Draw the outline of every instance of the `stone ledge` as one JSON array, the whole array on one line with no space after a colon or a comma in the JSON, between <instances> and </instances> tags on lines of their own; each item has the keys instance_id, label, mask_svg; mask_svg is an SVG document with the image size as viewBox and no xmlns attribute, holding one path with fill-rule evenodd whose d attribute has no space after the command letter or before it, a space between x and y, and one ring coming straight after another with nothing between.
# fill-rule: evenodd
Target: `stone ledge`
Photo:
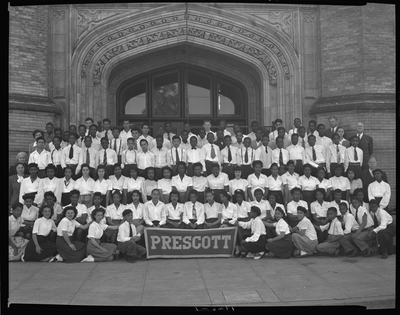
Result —
<instances>
[{"instance_id":1,"label":"stone ledge","mask_svg":"<svg viewBox=\"0 0 400 315\"><path fill-rule=\"evenodd\" d=\"M394 93L363 93L361 94L350 95L342 96L326 97L322 97L317 100L309 111L309 115L313 115L321 113L356 110L396 110L396 101Z\"/></svg>"},{"instance_id":2,"label":"stone ledge","mask_svg":"<svg viewBox=\"0 0 400 315\"><path fill-rule=\"evenodd\" d=\"M62 115L63 111L51 98L47 97L30 95L14 94L9 94L9 110L25 110L37 112L53 113L55 114Z\"/></svg>"}]
</instances>

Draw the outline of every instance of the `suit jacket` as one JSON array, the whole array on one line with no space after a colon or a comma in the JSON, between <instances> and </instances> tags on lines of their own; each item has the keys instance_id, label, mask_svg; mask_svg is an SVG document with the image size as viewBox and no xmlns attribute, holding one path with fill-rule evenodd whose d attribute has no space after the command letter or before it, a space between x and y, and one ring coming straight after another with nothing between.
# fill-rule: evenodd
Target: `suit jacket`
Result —
<instances>
[{"instance_id":1,"label":"suit jacket","mask_svg":"<svg viewBox=\"0 0 400 315\"><path fill-rule=\"evenodd\" d=\"M361 139L360 140L358 147L362 150L363 150L363 166L365 162L367 164L370 157L373 153L373 141L372 137L369 136L364 133Z\"/></svg>"},{"instance_id":2,"label":"suit jacket","mask_svg":"<svg viewBox=\"0 0 400 315\"><path fill-rule=\"evenodd\" d=\"M362 181L363 185L364 197L364 202L369 202L368 197L368 188L369 184L375 181L375 179L370 173L369 169L367 169L362 171L360 177ZM382 178L387 184L388 182L388 181L386 173L383 170L382 173Z\"/></svg>"},{"instance_id":3,"label":"suit jacket","mask_svg":"<svg viewBox=\"0 0 400 315\"><path fill-rule=\"evenodd\" d=\"M12 206L15 202L19 201L20 185L21 184L17 182L17 175L15 174L10 176L9 177L9 206ZM23 177L25 178L29 176L29 175L24 174Z\"/></svg>"}]
</instances>

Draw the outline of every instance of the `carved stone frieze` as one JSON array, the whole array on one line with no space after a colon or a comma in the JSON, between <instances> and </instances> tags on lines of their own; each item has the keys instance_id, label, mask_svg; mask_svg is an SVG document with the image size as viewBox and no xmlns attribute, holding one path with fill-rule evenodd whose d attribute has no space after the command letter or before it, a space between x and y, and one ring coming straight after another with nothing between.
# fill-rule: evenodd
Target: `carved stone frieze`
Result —
<instances>
[{"instance_id":1,"label":"carved stone frieze","mask_svg":"<svg viewBox=\"0 0 400 315\"><path fill-rule=\"evenodd\" d=\"M308 22L315 22L316 18L315 14L310 12L303 12L303 21Z\"/></svg>"},{"instance_id":2,"label":"carved stone frieze","mask_svg":"<svg viewBox=\"0 0 400 315\"><path fill-rule=\"evenodd\" d=\"M268 11L266 12L249 12L249 14L256 17L261 19L271 25L278 30L284 33L291 38L292 38L293 34L292 33L292 11Z\"/></svg>"},{"instance_id":3,"label":"carved stone frieze","mask_svg":"<svg viewBox=\"0 0 400 315\"><path fill-rule=\"evenodd\" d=\"M60 20L65 20L65 14L66 14L65 10L56 10L52 11L53 13L53 17L56 22L58 22Z\"/></svg>"}]
</instances>

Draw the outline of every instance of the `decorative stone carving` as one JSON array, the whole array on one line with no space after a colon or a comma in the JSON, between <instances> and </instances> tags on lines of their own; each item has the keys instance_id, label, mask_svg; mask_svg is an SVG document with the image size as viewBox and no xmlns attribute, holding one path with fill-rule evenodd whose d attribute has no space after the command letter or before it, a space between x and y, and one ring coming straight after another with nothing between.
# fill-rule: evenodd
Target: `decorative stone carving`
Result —
<instances>
[{"instance_id":1,"label":"decorative stone carving","mask_svg":"<svg viewBox=\"0 0 400 315\"><path fill-rule=\"evenodd\" d=\"M79 10L78 13L78 39L84 33L89 30L90 30L94 27L99 23L110 17L126 12L127 11L121 10Z\"/></svg>"},{"instance_id":2,"label":"decorative stone carving","mask_svg":"<svg viewBox=\"0 0 400 315\"><path fill-rule=\"evenodd\" d=\"M291 38L292 38L292 11L268 11L270 12L260 13L257 12L253 13L251 12L250 14L259 18L266 22L287 35Z\"/></svg>"},{"instance_id":3,"label":"decorative stone carving","mask_svg":"<svg viewBox=\"0 0 400 315\"><path fill-rule=\"evenodd\" d=\"M303 21L308 22L315 22L315 20L316 18L314 13L308 12L310 13L303 12Z\"/></svg>"},{"instance_id":4,"label":"decorative stone carving","mask_svg":"<svg viewBox=\"0 0 400 315\"><path fill-rule=\"evenodd\" d=\"M58 22L60 20L65 20L65 10L54 10L53 13L53 17L56 22Z\"/></svg>"}]
</instances>

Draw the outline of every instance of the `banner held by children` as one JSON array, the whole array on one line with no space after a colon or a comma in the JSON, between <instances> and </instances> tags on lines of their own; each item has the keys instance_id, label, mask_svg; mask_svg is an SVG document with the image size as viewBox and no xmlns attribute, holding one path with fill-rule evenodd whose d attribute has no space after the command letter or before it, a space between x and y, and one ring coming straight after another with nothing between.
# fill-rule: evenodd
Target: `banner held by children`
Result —
<instances>
[{"instance_id":1,"label":"banner held by children","mask_svg":"<svg viewBox=\"0 0 400 315\"><path fill-rule=\"evenodd\" d=\"M228 227L230 228L206 229L193 229L195 230L182 229L146 228L144 232L148 259L157 258L184 258L219 257L231 257L234 253L236 241L237 227Z\"/></svg>"}]
</instances>

